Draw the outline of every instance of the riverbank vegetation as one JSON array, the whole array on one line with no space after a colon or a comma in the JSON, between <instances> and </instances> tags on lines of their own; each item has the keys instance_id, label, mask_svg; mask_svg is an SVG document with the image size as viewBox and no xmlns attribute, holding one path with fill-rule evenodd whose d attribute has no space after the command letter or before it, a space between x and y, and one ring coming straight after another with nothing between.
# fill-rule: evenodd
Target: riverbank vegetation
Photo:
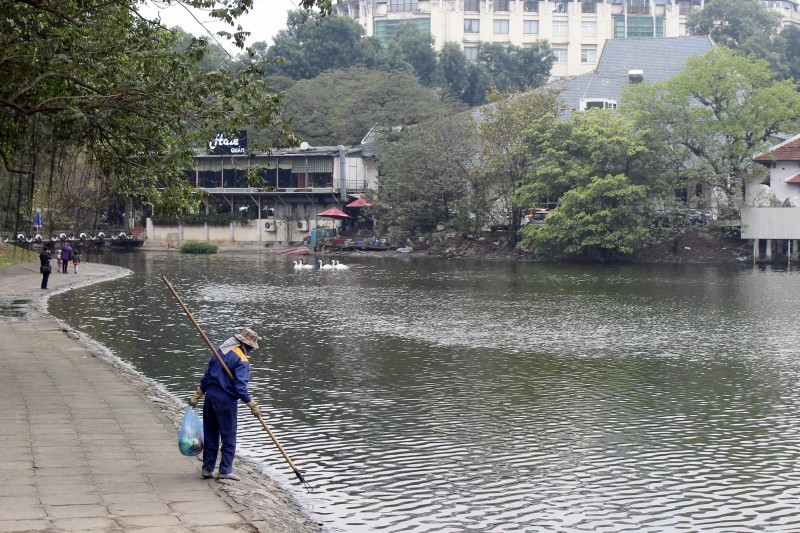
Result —
<instances>
[{"instance_id":1,"label":"riverbank vegetation","mask_svg":"<svg viewBox=\"0 0 800 533\"><path fill-rule=\"evenodd\" d=\"M212 254L217 253L218 247L217 245L210 243L190 240L183 243L180 248L180 253L191 254Z\"/></svg>"},{"instance_id":2,"label":"riverbank vegetation","mask_svg":"<svg viewBox=\"0 0 800 533\"><path fill-rule=\"evenodd\" d=\"M475 240L499 230L511 248L540 258L625 259L691 229L699 222L714 227L735 228L746 181L759 179L765 170L752 164L752 156L768 147L778 135L800 131L797 75L800 71L800 31L755 1L717 0L691 16L687 27L693 35L710 35L723 46L689 62L681 74L660 84L642 83L627 89L616 111L572 112L561 105L556 88L545 86L554 58L546 40L525 48L480 42L468 61L458 43L445 43L436 51L429 35L409 23L400 24L386 47L350 18L331 15L330 0L304 0L272 43L256 42L234 58L208 39L199 39L144 16L132 0L65 1L54 7L16 0L0 0L5 16L0 22L0 45L10 60L0 63L0 210L4 232L28 231L39 206L43 233L58 228L122 224L121 205L132 200L168 220L190 220L201 199L187 184L184 173L195 150L216 133L248 128L250 149L297 146L302 139L312 144L357 144L371 129L380 141L380 182L372 194L382 205L362 209L393 242L404 243L451 232ZM236 18L253 7L253 0L234 2L188 0L187 5L210 8L210 15L231 26L223 35L243 49L245 35L236 28ZM530 216L537 208L547 219Z\"/></svg>"},{"instance_id":3,"label":"riverbank vegetation","mask_svg":"<svg viewBox=\"0 0 800 533\"><path fill-rule=\"evenodd\" d=\"M34 261L38 259L38 254L24 248L15 245L4 243L0 243L0 268L16 264L30 261Z\"/></svg>"},{"instance_id":4,"label":"riverbank vegetation","mask_svg":"<svg viewBox=\"0 0 800 533\"><path fill-rule=\"evenodd\" d=\"M396 227L414 239L419 233L431 233L447 227L476 236L504 217L508 241L540 257L610 260L627 258L698 223L736 228L746 183L763 179L767 169L753 163L752 158L769 147L778 133L800 131L800 85L793 80L776 81L767 61L739 55L719 46L703 56L690 59L682 73L662 83L632 85L625 90L618 111L594 109L565 116L557 91L549 89L508 95L493 93L490 106L481 109L479 121L464 115L460 138L444 134L452 121L431 123L395 136L383 146L377 195L385 206L369 208L381 228ZM536 207L548 208L546 219L536 224L523 214ZM439 168L453 169L441 177Z\"/></svg>"}]
</instances>

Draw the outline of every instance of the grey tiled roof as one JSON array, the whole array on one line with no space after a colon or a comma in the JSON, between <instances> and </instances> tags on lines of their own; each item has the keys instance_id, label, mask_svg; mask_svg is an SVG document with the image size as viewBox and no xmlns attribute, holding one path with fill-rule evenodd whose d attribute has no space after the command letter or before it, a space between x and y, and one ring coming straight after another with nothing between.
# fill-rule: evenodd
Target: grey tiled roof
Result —
<instances>
[{"instance_id":1,"label":"grey tiled roof","mask_svg":"<svg viewBox=\"0 0 800 533\"><path fill-rule=\"evenodd\" d=\"M687 60L694 55L702 55L712 48L713 44L708 37L676 37L672 38L609 39L605 43L597 68L592 72L579 76L554 82L554 86L565 88L561 95L562 100L577 110L582 98L610 99L618 101L623 88L631 83L628 75L630 70L642 70L646 82L658 82L668 79L682 70Z\"/></svg>"}]
</instances>

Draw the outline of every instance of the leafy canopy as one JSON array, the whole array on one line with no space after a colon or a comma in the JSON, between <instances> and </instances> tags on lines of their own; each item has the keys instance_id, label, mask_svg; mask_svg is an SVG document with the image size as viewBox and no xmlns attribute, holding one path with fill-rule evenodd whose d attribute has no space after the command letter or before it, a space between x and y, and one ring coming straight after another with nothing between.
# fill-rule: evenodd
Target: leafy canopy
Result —
<instances>
[{"instance_id":1,"label":"leafy canopy","mask_svg":"<svg viewBox=\"0 0 800 533\"><path fill-rule=\"evenodd\" d=\"M624 174L592 177L587 185L571 189L561 197L560 205L547 216L545 225L532 224L525 227L523 245L528 247L543 255L579 256L599 260L615 259L624 254L631 254L646 245L649 239L649 233L640 209L647 196L647 186L632 184Z\"/></svg>"},{"instance_id":2,"label":"leafy canopy","mask_svg":"<svg viewBox=\"0 0 800 533\"><path fill-rule=\"evenodd\" d=\"M200 66L207 52L207 41L194 38L183 47L177 47L178 32L168 30L157 21L145 19L137 10L137 0L71 0L31 2L23 0L0 0L0 124L0 160L6 172L0 174L0 183L18 191L17 212L31 209L34 195L45 178L46 161L55 161L55 154L69 153L90 165L98 166L109 190L167 209L184 209L197 203L180 169L187 168L193 146L204 143L215 131L232 131L244 125L277 126L282 97L272 92L265 82L260 65L255 63L236 73ZM187 0L185 4L209 9L212 15L234 27L236 18L253 7L253 0ZM237 29L224 33L242 47L246 34ZM50 181L58 181L58 167L50 164Z\"/></svg>"},{"instance_id":3,"label":"leafy canopy","mask_svg":"<svg viewBox=\"0 0 800 533\"><path fill-rule=\"evenodd\" d=\"M698 178L714 187L721 193L718 208L737 209L741 206L743 188L752 170L752 157L770 147L775 134L797 131L800 126L800 86L792 80L776 81L767 61L739 56L724 47L717 47L702 56L691 58L681 73L661 83L631 86L623 93L621 110L644 132L664 132L660 137L691 158L687 165Z\"/></svg>"}]
</instances>

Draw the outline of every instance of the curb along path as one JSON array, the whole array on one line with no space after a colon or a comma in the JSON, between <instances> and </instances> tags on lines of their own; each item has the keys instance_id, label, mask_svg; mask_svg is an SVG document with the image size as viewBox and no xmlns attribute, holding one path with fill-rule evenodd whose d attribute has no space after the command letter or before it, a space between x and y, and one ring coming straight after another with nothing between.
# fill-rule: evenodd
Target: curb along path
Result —
<instances>
[{"instance_id":1,"label":"curb along path","mask_svg":"<svg viewBox=\"0 0 800 533\"><path fill-rule=\"evenodd\" d=\"M177 430L184 408L178 400L108 355L46 312L47 295L130 274L125 268L83 262L80 274L51 273L48 290L40 290L39 262L0 268L0 415L0 531L73 531L92 532L163 531L174 532L308 532L320 530L290 497L243 458L236 458L241 482L201 480L199 460L180 455L177 446Z\"/></svg>"}]
</instances>

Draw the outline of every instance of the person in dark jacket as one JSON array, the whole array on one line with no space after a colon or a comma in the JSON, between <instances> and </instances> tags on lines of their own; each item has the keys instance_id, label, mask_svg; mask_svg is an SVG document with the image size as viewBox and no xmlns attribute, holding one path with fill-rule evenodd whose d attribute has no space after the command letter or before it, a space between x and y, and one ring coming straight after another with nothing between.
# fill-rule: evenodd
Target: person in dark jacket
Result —
<instances>
[{"instance_id":1,"label":"person in dark jacket","mask_svg":"<svg viewBox=\"0 0 800 533\"><path fill-rule=\"evenodd\" d=\"M62 265L62 273L68 273L68 263L72 258L73 250L69 242L67 242L61 251Z\"/></svg>"},{"instance_id":2,"label":"person in dark jacket","mask_svg":"<svg viewBox=\"0 0 800 533\"><path fill-rule=\"evenodd\" d=\"M49 245L45 245L42 251L39 256L40 260L40 271L42 275L41 289L47 289L49 277L51 272L51 261L52 257L50 253L51 249Z\"/></svg>"},{"instance_id":3,"label":"person in dark jacket","mask_svg":"<svg viewBox=\"0 0 800 533\"><path fill-rule=\"evenodd\" d=\"M249 380L250 370L248 355L252 350L258 348L258 336L252 329L246 328L223 343L218 349L218 353L233 376L231 381L217 357L212 356L199 386L188 402L192 407L196 406L202 396L206 396L203 408L204 441L202 478L212 478L217 458L221 451L218 475L218 479L240 480L239 476L233 473L233 461L236 445L238 399L247 404L254 416L259 417L260 413L257 403L251 397L247 388Z\"/></svg>"}]
</instances>

